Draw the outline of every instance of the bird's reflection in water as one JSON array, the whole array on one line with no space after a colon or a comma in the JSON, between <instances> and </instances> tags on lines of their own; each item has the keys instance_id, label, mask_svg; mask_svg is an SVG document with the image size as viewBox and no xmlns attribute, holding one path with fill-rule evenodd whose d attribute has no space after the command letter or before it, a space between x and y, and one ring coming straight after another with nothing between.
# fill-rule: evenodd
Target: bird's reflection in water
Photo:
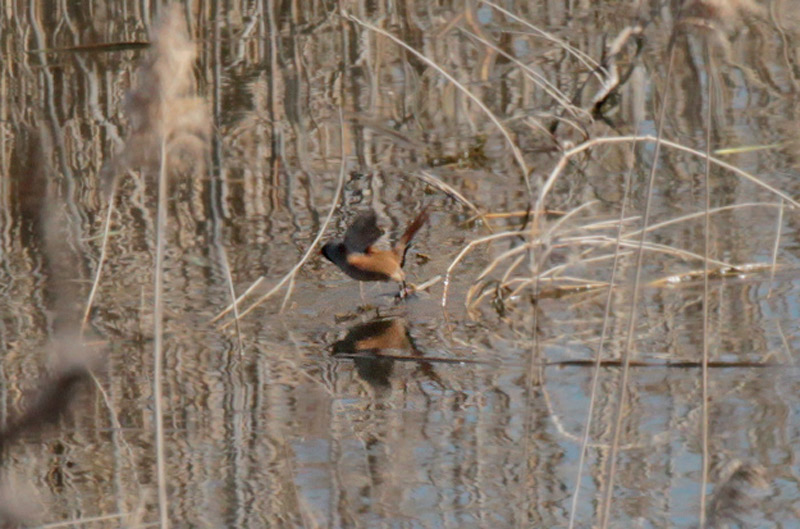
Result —
<instances>
[{"instance_id":1,"label":"bird's reflection in water","mask_svg":"<svg viewBox=\"0 0 800 529\"><path fill-rule=\"evenodd\" d=\"M333 355L341 357L352 358L358 375L376 389L385 389L389 387L394 364L398 359L419 361L421 369L430 376L430 365L421 358L422 354L416 346L410 334L405 319L396 318L380 318L351 327L344 338L333 344Z\"/></svg>"}]
</instances>

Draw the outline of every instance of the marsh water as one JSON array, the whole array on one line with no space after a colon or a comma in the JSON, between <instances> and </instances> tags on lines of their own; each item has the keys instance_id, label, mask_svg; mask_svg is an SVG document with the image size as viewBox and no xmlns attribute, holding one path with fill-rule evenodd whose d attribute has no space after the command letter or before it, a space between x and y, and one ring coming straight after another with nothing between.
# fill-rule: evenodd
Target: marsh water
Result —
<instances>
[{"instance_id":1,"label":"marsh water","mask_svg":"<svg viewBox=\"0 0 800 529\"><path fill-rule=\"evenodd\" d=\"M163 424L167 510L170 527L395 527L400 528L569 527L799 527L800 508L798 326L800 296L796 197L800 197L800 12L794 0L450 2L210 0L180 4L196 57L190 73L213 123L202 156L181 158L168 181L163 286ZM117 177L103 269L84 333L76 337L100 261L108 203L107 172L131 135L130 93L146 62L164 5L157 1L19 1L0 5L0 419L9 424L72 362L90 363L92 377L62 396L70 407L51 425L36 425L2 448L0 527L142 527L159 525L154 387L154 286L157 225L157 166L133 163ZM431 213L405 260L407 280L426 289L399 301L395 283L357 283L319 255L320 243L341 237L358 213L374 210L391 243L424 206ZM652 139L595 144L567 159L563 153L582 142L634 135ZM710 214L706 231L706 150L722 163L709 168ZM238 329L226 307L258 281L239 309ZM639 236L648 202L648 227L639 268ZM592 396L597 351L603 360ZM661 128L668 146L651 141ZM704 383L704 347L710 364Z\"/></svg>"}]
</instances>

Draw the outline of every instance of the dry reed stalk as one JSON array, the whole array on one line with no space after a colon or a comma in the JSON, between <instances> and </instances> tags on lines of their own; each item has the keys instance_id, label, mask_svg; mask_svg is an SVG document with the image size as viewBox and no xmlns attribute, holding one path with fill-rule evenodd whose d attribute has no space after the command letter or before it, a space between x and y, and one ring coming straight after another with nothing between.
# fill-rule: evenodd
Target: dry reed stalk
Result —
<instances>
[{"instance_id":1,"label":"dry reed stalk","mask_svg":"<svg viewBox=\"0 0 800 529\"><path fill-rule=\"evenodd\" d=\"M179 28L181 14L173 7L168 9L164 18L177 32L170 36L166 30L154 35L150 60L140 68L137 87L129 93L125 110L130 120L130 131L121 151L104 166L101 172L101 180L108 203L102 238L101 250L93 282L83 315L82 326L85 330L100 283L107 252L109 232L114 210L113 205L120 173L129 172L132 167L152 163L158 159L155 155L160 152L160 137L168 138L169 151L186 162L197 158L197 154L205 151L211 129L205 102L200 98L192 97L194 84L192 70L196 50L183 29Z\"/></svg>"},{"instance_id":2,"label":"dry reed stalk","mask_svg":"<svg viewBox=\"0 0 800 529\"><path fill-rule=\"evenodd\" d=\"M210 133L210 121L205 102L194 95L193 67L196 55L195 48L187 32L184 11L176 4L165 9L152 37L153 47L148 58L139 70L136 84L129 94L127 106L131 132L110 174L110 188L114 190L118 172L134 165L157 166L158 186L156 233L156 252L154 266L154 357L153 393L155 418L155 435L159 520L160 529L169 528L165 453L163 395L163 265L167 218L168 177L170 172L188 169L199 170L196 160L204 160Z\"/></svg>"},{"instance_id":3,"label":"dry reed stalk","mask_svg":"<svg viewBox=\"0 0 800 529\"><path fill-rule=\"evenodd\" d=\"M571 502L568 529L574 529L580 489L585 461L591 433L591 425L598 392L602 356L609 327L613 294L621 256L621 244L626 208L626 204L629 199L632 176L635 165L633 161L629 170L626 175L618 225L614 255L609 283L606 298L602 325L599 343L596 351L591 383L589 401L582 439L574 490ZM632 160L634 157L635 145L631 150Z\"/></svg>"},{"instance_id":4,"label":"dry reed stalk","mask_svg":"<svg viewBox=\"0 0 800 529\"><path fill-rule=\"evenodd\" d=\"M749 263L747 264L740 264L733 266L726 266L717 268L709 271L709 277L716 279L729 277L733 278L740 277L744 274L752 273L756 273L772 269L772 264L762 263ZM647 283L647 287L662 287L680 284L702 279L704 272L703 268L672 275L653 280Z\"/></svg>"},{"instance_id":5,"label":"dry reed stalk","mask_svg":"<svg viewBox=\"0 0 800 529\"><path fill-rule=\"evenodd\" d=\"M103 267L106 258L108 242L110 234L110 227L113 215L114 208L113 204L116 189L116 185L112 185L112 189L109 193L109 197L106 215L104 222L100 254L95 275L86 304L83 317L81 323L81 334L85 332L93 304L100 282Z\"/></svg>"},{"instance_id":6,"label":"dry reed stalk","mask_svg":"<svg viewBox=\"0 0 800 529\"><path fill-rule=\"evenodd\" d=\"M706 129L706 154L704 178L704 248L703 281L703 342L701 380L702 405L701 410L701 450L702 454L701 467L700 505L699 522L700 527L704 526L706 519L706 500L709 465L709 352L710 345L709 340L709 266L710 244L711 214L711 188L710 184L711 170L710 157L711 153L712 91L714 85L712 72L714 64L713 55L706 44L705 48L707 61L706 66L707 99L706 104L707 111L705 123Z\"/></svg>"},{"instance_id":7,"label":"dry reed stalk","mask_svg":"<svg viewBox=\"0 0 800 529\"><path fill-rule=\"evenodd\" d=\"M155 423L157 480L158 488L159 524L161 529L169 529L166 471L163 408L163 306L163 270L164 242L166 225L167 195L168 190L167 179L167 162L166 141L162 141L160 152L162 162L158 180L158 194L156 240L156 249L154 283L154 308L153 312L154 324L154 363L153 390Z\"/></svg>"},{"instance_id":8,"label":"dry reed stalk","mask_svg":"<svg viewBox=\"0 0 800 529\"><path fill-rule=\"evenodd\" d=\"M630 368L630 361L633 354L633 341L636 322L637 308L640 291L646 231L649 221L655 177L663 139L663 130L669 90L665 90L661 103L661 107L657 121L657 133L652 163L649 171L642 222L643 227L637 251L635 272L628 327L622 353L624 362L617 402L616 417L613 424L612 447L609 456L609 468L601 505L601 529L607 529L609 523L616 468L616 463L625 407L625 398ZM675 58L674 48L670 46L666 78L670 81Z\"/></svg>"}]
</instances>

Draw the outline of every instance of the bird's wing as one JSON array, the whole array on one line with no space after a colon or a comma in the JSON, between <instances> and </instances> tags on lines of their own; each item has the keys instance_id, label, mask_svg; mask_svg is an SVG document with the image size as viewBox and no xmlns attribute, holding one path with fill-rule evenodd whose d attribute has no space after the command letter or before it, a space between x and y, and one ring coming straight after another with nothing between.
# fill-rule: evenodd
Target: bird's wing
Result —
<instances>
[{"instance_id":1,"label":"bird's wing","mask_svg":"<svg viewBox=\"0 0 800 529\"><path fill-rule=\"evenodd\" d=\"M369 247L373 244L383 235L383 231L377 225L376 214L372 211L359 215L348 228L344 237L344 243L346 248L349 252L366 253Z\"/></svg>"}]
</instances>

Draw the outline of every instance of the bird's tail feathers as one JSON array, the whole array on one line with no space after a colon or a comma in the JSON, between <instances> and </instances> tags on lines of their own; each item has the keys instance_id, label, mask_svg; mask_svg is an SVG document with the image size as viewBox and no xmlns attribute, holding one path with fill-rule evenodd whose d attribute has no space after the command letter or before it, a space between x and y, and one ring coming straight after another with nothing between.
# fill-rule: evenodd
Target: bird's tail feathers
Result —
<instances>
[{"instance_id":1,"label":"bird's tail feathers","mask_svg":"<svg viewBox=\"0 0 800 529\"><path fill-rule=\"evenodd\" d=\"M418 230L422 227L429 217L428 207L426 206L408 226L396 245L395 250L401 257L401 268L404 264L405 258L410 242Z\"/></svg>"}]
</instances>

